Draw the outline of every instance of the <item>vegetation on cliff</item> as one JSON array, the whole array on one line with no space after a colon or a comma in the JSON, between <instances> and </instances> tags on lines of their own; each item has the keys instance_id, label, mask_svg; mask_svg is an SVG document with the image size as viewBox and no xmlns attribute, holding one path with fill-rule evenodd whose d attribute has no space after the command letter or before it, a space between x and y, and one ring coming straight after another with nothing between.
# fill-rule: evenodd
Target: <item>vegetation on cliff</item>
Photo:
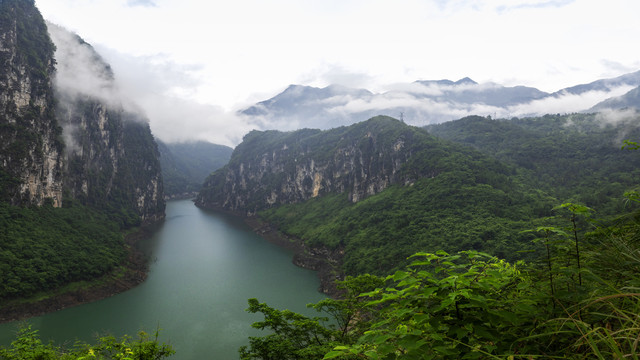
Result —
<instances>
[{"instance_id":1,"label":"vegetation on cliff","mask_svg":"<svg viewBox=\"0 0 640 360\"><path fill-rule=\"evenodd\" d=\"M620 198L625 191L636 185L640 172L640 159L635 152L621 151L622 140L640 138L640 127L637 116L610 118L601 114L571 114L567 115L548 115L532 118L494 120L482 117L474 116L446 123L429 126L428 131L438 137L473 147L494 158L515 168L526 187L537 189L557 199L555 203L570 201L598 209L598 214L617 214L624 210L624 203Z\"/></svg>"},{"instance_id":2,"label":"vegetation on cliff","mask_svg":"<svg viewBox=\"0 0 640 360\"><path fill-rule=\"evenodd\" d=\"M306 129L285 133L277 131L252 131L244 137L243 142L236 147L228 165L212 174L205 182L196 202L199 206L220 208L247 214L285 204L296 203L331 194L346 194L350 201L355 202L379 192L392 185L411 183L422 177L434 176L445 169L439 168L442 163L437 160L446 155L440 152L434 162L425 156L426 162L417 164L416 155L441 150L439 142L422 129L407 126L392 118L380 116L355 125L325 131ZM418 166L408 166L412 162Z\"/></svg>"},{"instance_id":3,"label":"vegetation on cliff","mask_svg":"<svg viewBox=\"0 0 640 360\"><path fill-rule=\"evenodd\" d=\"M59 88L54 89L53 78L56 52L45 23L32 0L0 2L0 125L0 280L0 300L14 299L57 288L75 281L92 279L106 274L123 262L127 254L123 232L139 225L156 221L164 217L164 203L157 149L147 121L88 94L67 94ZM77 36L73 39L77 46L93 50ZM102 61L98 55L91 57L95 61Z\"/></svg>"},{"instance_id":4,"label":"vegetation on cliff","mask_svg":"<svg viewBox=\"0 0 640 360\"><path fill-rule=\"evenodd\" d=\"M229 147L210 143L202 141L196 142L172 143L164 143L157 140L160 157L165 195L170 197L196 193L200 190L204 181L211 173L227 164L231 156L233 149Z\"/></svg>"},{"instance_id":5,"label":"vegetation on cliff","mask_svg":"<svg viewBox=\"0 0 640 360\"><path fill-rule=\"evenodd\" d=\"M454 253L463 250L483 251L510 261L537 258L543 249L533 243L534 235L523 230L548 223L547 218L558 215L553 206L566 202L580 203L599 210L595 217L603 220L624 210L621 193L634 185L640 168L640 158L620 149L622 135L640 136L633 121L608 124L596 115L573 115L502 121L472 117L432 127L428 130L441 137L437 139L423 131L390 119L378 118L349 127L331 131L305 130L291 133L257 132L249 134L235 152L229 165L212 176L209 183L219 197L227 197L218 205L235 207L237 211L265 208L257 215L283 232L303 240L308 247L326 247L344 253L341 270L349 275L368 273L382 275L407 265L407 257L416 252L443 250ZM389 155L371 155L371 151L393 151L394 145L401 144L408 156L394 170L386 187L353 201L351 187L327 186L314 197L277 196L282 202L273 201L272 192L285 188L297 190L290 182L304 183L315 177L328 178L335 168L320 169L317 164L347 152L348 145L369 138L370 133L378 146L350 154L353 162L378 156L383 159ZM367 180L383 178L391 166L382 161L368 163ZM240 179L247 179L246 191L235 176L241 173ZM313 163L315 173L300 164ZM207 204L204 191L202 203Z\"/></svg>"},{"instance_id":6,"label":"vegetation on cliff","mask_svg":"<svg viewBox=\"0 0 640 360\"><path fill-rule=\"evenodd\" d=\"M639 284L640 250L638 239L640 231L640 214L637 203L611 222L594 227L593 223L576 221L588 219L591 212L586 206L566 203L559 207L565 219L556 226L541 226L532 228L537 246L546 247L546 254L529 262L510 263L477 251L418 253L411 256L409 265L375 282L370 275L349 278L341 284L346 287L359 281L370 284L374 289L346 293L340 300L328 300L308 306L327 312L332 318L310 318L287 311L276 310L251 298L247 311L263 313L265 320L254 323L254 327L272 331L269 335L251 338L250 346L239 349L242 359L521 359L548 358L577 359L618 359L639 357L638 337L640 298L637 289ZM631 203L638 202L638 193L632 190L627 198ZM590 224L587 234L576 232L585 224Z\"/></svg>"},{"instance_id":7,"label":"vegetation on cliff","mask_svg":"<svg viewBox=\"0 0 640 360\"><path fill-rule=\"evenodd\" d=\"M56 120L54 112L54 99L51 88L55 62L53 58L55 47L48 35L44 20L32 1L7 0L0 2L0 101L0 180L0 201L7 201L15 205L42 204L46 197L54 198L57 204L61 199L61 176L63 143L61 139L62 130Z\"/></svg>"}]
</instances>

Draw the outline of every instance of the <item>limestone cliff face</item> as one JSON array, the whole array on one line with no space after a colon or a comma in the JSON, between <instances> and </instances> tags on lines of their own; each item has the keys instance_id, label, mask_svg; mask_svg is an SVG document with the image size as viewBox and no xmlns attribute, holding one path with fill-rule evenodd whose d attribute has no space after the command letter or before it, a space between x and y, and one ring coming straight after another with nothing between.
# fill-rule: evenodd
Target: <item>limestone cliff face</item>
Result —
<instances>
[{"instance_id":1,"label":"limestone cliff face","mask_svg":"<svg viewBox=\"0 0 640 360\"><path fill-rule=\"evenodd\" d=\"M78 36L49 23L49 31L57 49L55 55L58 62L54 90L57 101L57 117L62 127L66 145L65 154L65 171L64 188L74 198L91 205L100 206L107 204L113 208L133 209L143 222L153 222L163 217L165 207L158 151L146 118L138 113L135 108L127 109L118 94L111 68L91 47Z\"/></svg>"},{"instance_id":2,"label":"limestone cliff face","mask_svg":"<svg viewBox=\"0 0 640 360\"><path fill-rule=\"evenodd\" d=\"M406 125L394 119L386 117L376 117L365 122L328 131L312 130L302 130L290 133L284 133L273 131L249 133L235 150L228 165L210 176L206 181L196 201L197 206L219 208L251 215L260 210L282 204L299 202L330 193L347 193L350 200L356 202L366 197L380 192L392 184L411 184L416 178L438 170L425 169L419 173L405 170L405 166L410 160L413 154L434 141L426 132Z\"/></svg>"},{"instance_id":3,"label":"limestone cliff face","mask_svg":"<svg viewBox=\"0 0 640 360\"><path fill-rule=\"evenodd\" d=\"M140 217L143 222L152 222L164 216L163 190L158 151L146 118L118 97L111 69L90 46L79 37L53 25L47 26L32 0L0 0L0 201L8 201L15 205L40 205L51 200L54 206L62 206L63 196L103 209Z\"/></svg>"},{"instance_id":4,"label":"limestone cliff face","mask_svg":"<svg viewBox=\"0 0 640 360\"><path fill-rule=\"evenodd\" d=\"M28 1L5 0L0 3L0 200L8 201L15 205L33 204L42 205L46 199L51 199L54 206L60 206L62 201L62 154L63 144L60 137L61 131L55 117L53 94L50 90L52 85L52 76L54 69L54 46L48 36L44 21L34 5Z\"/></svg>"}]
</instances>

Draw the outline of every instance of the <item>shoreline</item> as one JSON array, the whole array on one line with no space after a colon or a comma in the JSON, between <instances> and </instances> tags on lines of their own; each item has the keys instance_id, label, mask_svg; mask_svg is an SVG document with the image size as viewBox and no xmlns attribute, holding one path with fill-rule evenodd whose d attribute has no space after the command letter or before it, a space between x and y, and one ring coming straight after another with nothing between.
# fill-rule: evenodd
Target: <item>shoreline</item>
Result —
<instances>
[{"instance_id":1,"label":"shoreline","mask_svg":"<svg viewBox=\"0 0 640 360\"><path fill-rule=\"evenodd\" d=\"M297 266L306 269L315 271L320 282L319 291L327 295L332 298L336 298L340 296L340 291L337 289L335 281L344 279L344 274L339 270L341 265L344 252L342 249L332 250L325 247L307 247L302 240L298 238L281 232L273 225L267 222L263 222L256 217L249 217L243 216L244 222L256 233L271 243L290 250L294 252L292 263Z\"/></svg>"},{"instance_id":2,"label":"shoreline","mask_svg":"<svg viewBox=\"0 0 640 360\"><path fill-rule=\"evenodd\" d=\"M0 324L24 320L80 305L108 298L131 289L144 282L148 273L148 259L135 245L139 240L149 237L162 221L142 227L126 235L124 239L128 252L127 258L120 266L109 273L93 280L85 287L56 294L41 300L17 299L8 301L7 305L0 307ZM81 281L74 284L81 284ZM71 286L73 283L66 286Z\"/></svg>"},{"instance_id":3,"label":"shoreline","mask_svg":"<svg viewBox=\"0 0 640 360\"><path fill-rule=\"evenodd\" d=\"M141 227L135 231L124 236L128 252L127 259L117 268L99 278L92 280L94 284L56 294L41 300L17 299L8 301L7 305L0 307L0 324L24 320L80 305L108 298L131 289L145 281L148 273L149 260L142 251L138 250L135 245L140 240L151 236L154 230L162 223L162 219L155 223ZM273 244L293 252L292 263L299 267L315 271L320 282L318 290L332 298L340 297L340 292L336 287L335 280L344 280L344 275L339 271L342 258L344 253L342 249L332 250L322 247L307 247L301 239L280 232L274 225L262 221L256 217L251 217L222 209L206 207L204 209L225 213L240 217L254 232Z\"/></svg>"},{"instance_id":4,"label":"shoreline","mask_svg":"<svg viewBox=\"0 0 640 360\"><path fill-rule=\"evenodd\" d=\"M277 229L275 225L261 220L256 216L249 216L245 213L235 211L231 211L217 206L205 206L194 201L195 206L208 211L218 212L239 217L248 226L256 233L271 243L283 248L293 251L292 263L297 266L306 269L315 271L320 282L318 291L327 295L335 299L341 297L341 291L337 289L335 281L344 279L344 275L341 270L342 259L344 255L344 249L341 248L333 250L322 246L311 247L306 245L302 239L283 233Z\"/></svg>"}]
</instances>

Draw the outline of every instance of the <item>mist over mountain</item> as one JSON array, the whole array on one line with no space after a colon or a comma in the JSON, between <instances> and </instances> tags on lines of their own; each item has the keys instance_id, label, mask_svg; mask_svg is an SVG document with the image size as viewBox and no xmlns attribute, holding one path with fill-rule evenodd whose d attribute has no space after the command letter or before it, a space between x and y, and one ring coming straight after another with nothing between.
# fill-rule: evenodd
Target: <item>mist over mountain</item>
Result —
<instances>
[{"instance_id":1,"label":"mist over mountain","mask_svg":"<svg viewBox=\"0 0 640 360\"><path fill-rule=\"evenodd\" d=\"M166 217L158 150L146 118L128 99L119 96L111 67L94 49L79 36L52 24L46 24L33 1L0 0L0 229L0 265L0 300L29 296L36 292L47 291L78 281L90 280L103 276L118 268L118 286L111 288L110 295L139 283L134 263L125 245L124 232L138 226L157 223ZM50 302L53 309L60 309L58 302ZM13 314L12 308L5 308L6 312Z\"/></svg>"},{"instance_id":2,"label":"mist over mountain","mask_svg":"<svg viewBox=\"0 0 640 360\"><path fill-rule=\"evenodd\" d=\"M625 94L621 96L611 98L599 103L590 110L596 112L601 112L606 110L627 109L625 110L633 109L637 110L640 109L640 87L636 87Z\"/></svg>"},{"instance_id":3,"label":"mist over mountain","mask_svg":"<svg viewBox=\"0 0 640 360\"><path fill-rule=\"evenodd\" d=\"M622 96L640 85L640 71L609 79L604 79L563 89L550 94L532 87L520 86L505 86L494 83L478 83L467 77L456 81L448 80L420 80L410 83L394 84L387 92L375 93L368 90L332 85L322 88L298 85L291 85L280 94L242 110L240 114L248 118L248 122L260 129L294 130L301 128L315 128L326 129L355 123L380 114L402 119L409 124L420 126L445 122L471 115L476 115L508 118L512 117L539 116L549 113L587 112L604 107L594 107L604 101ZM607 108L621 108L635 105L630 93L627 101L609 102Z\"/></svg>"},{"instance_id":4,"label":"mist over mountain","mask_svg":"<svg viewBox=\"0 0 640 360\"><path fill-rule=\"evenodd\" d=\"M198 141L179 143L165 143L159 140L157 140L160 157L160 162L163 176L165 197L169 198L188 197L199 191L205 179L214 171L226 165L230 158L233 149L229 147L202 141Z\"/></svg>"}]
</instances>

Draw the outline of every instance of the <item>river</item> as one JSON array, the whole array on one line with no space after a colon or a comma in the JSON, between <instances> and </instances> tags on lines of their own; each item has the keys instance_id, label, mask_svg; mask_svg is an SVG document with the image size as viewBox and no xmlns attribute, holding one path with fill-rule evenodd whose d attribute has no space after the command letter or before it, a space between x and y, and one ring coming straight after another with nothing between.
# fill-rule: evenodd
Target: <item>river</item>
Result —
<instances>
[{"instance_id":1,"label":"river","mask_svg":"<svg viewBox=\"0 0 640 360\"><path fill-rule=\"evenodd\" d=\"M294 266L291 261L292 253L270 243L256 234L239 218L224 214L198 209L189 199L167 202L165 223L148 239L142 240L138 245L152 257L147 280L133 289L106 299L29 319L28 323L38 330L45 343L52 339L58 345L67 340L71 346L75 338L92 343L96 336L108 333L119 337L125 334L134 335L140 330L152 333L160 327L160 340L171 344L176 352L172 360L211 359L238 359L237 348L248 343L247 337L263 333L250 327L251 323L262 319L260 314L246 314L247 298L256 298L274 307L314 315L315 311L307 309L305 305L323 299L324 295L317 291L319 282L314 272ZM13 339L18 323L0 324L0 344L6 346Z\"/></svg>"}]
</instances>

